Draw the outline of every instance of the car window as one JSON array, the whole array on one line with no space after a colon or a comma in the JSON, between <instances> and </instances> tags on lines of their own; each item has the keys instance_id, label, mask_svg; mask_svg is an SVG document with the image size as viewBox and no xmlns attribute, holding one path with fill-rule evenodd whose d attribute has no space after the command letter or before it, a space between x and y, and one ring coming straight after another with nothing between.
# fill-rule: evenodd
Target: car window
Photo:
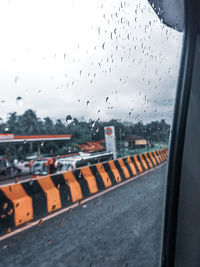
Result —
<instances>
[{"instance_id":1,"label":"car window","mask_svg":"<svg viewBox=\"0 0 200 267\"><path fill-rule=\"evenodd\" d=\"M168 150L182 47L183 33L163 23L161 9L158 17L148 1L141 0L129 1L98 0L22 1L9 0L0 2L0 69L1 103L0 124L0 212L2 229L0 240L0 250L3 264L19 266L23 265L60 266L159 266L161 246ZM16 164L22 160L27 162L22 169Z\"/></svg>"}]
</instances>

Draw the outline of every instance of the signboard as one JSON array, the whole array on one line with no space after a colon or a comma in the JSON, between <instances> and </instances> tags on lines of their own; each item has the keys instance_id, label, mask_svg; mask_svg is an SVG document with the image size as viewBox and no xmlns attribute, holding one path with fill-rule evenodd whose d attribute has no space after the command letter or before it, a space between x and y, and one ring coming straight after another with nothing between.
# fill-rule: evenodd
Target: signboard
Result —
<instances>
[{"instance_id":1,"label":"signboard","mask_svg":"<svg viewBox=\"0 0 200 267\"><path fill-rule=\"evenodd\" d=\"M135 143L135 145L147 145L147 140L143 139L139 139L141 140L136 140Z\"/></svg>"},{"instance_id":2,"label":"signboard","mask_svg":"<svg viewBox=\"0 0 200 267\"><path fill-rule=\"evenodd\" d=\"M109 136L112 135L113 132L111 127L106 127L105 130L105 134Z\"/></svg>"},{"instance_id":3,"label":"signboard","mask_svg":"<svg viewBox=\"0 0 200 267\"><path fill-rule=\"evenodd\" d=\"M115 134L115 130L114 126L106 126L108 127L104 127L105 139L106 147L106 151L109 152L113 152L114 158L115 160L116 158L116 145Z\"/></svg>"}]
</instances>

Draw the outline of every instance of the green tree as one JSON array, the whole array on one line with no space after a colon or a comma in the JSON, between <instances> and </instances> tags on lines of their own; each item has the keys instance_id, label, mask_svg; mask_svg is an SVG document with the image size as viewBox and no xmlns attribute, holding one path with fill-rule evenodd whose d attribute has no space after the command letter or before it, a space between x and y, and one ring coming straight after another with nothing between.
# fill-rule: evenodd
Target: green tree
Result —
<instances>
[{"instance_id":1,"label":"green tree","mask_svg":"<svg viewBox=\"0 0 200 267\"><path fill-rule=\"evenodd\" d=\"M25 110L24 114L19 117L19 122L21 129L23 132L23 134L29 135L36 134L40 134L42 131L42 126L39 119L36 114L36 112L30 109L26 111Z\"/></svg>"}]
</instances>

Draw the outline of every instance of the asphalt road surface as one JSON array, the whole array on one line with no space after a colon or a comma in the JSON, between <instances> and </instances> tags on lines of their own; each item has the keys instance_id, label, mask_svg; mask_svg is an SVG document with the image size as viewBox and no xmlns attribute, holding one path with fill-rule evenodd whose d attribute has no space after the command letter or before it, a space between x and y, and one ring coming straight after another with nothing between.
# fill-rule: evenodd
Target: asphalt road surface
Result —
<instances>
[{"instance_id":1,"label":"asphalt road surface","mask_svg":"<svg viewBox=\"0 0 200 267\"><path fill-rule=\"evenodd\" d=\"M0 266L30 266L39 267L47 266L92 267L97 266L116 267L155 267L159 266L159 259L161 247L162 220L163 214L165 185L166 165L144 176L122 186L106 194L72 210L71 212L67 212L45 222L40 226L36 226L0 242Z\"/></svg>"},{"instance_id":2,"label":"asphalt road surface","mask_svg":"<svg viewBox=\"0 0 200 267\"><path fill-rule=\"evenodd\" d=\"M32 175L28 173L26 174L22 174L12 178L11 179L10 175L2 175L1 173L0 178L0 186L6 185L8 184L15 183L17 181L22 181L32 178Z\"/></svg>"}]
</instances>

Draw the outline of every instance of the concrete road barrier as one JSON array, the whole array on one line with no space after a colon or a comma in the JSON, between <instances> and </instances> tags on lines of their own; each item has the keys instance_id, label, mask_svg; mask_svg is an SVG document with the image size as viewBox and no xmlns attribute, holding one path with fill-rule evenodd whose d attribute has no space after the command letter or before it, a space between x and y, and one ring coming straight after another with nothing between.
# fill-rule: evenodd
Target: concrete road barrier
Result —
<instances>
[{"instance_id":1,"label":"concrete road barrier","mask_svg":"<svg viewBox=\"0 0 200 267\"><path fill-rule=\"evenodd\" d=\"M19 182L19 183L0 187L0 235L8 233L21 226L23 226L29 222L38 220L60 209L68 207L74 203L81 203L82 200L92 196L93 195L116 185L137 175L154 168L167 160L168 152L168 148L160 150L118 159L90 166L86 166L78 169L43 177L39 177L33 180Z\"/></svg>"}]
</instances>

